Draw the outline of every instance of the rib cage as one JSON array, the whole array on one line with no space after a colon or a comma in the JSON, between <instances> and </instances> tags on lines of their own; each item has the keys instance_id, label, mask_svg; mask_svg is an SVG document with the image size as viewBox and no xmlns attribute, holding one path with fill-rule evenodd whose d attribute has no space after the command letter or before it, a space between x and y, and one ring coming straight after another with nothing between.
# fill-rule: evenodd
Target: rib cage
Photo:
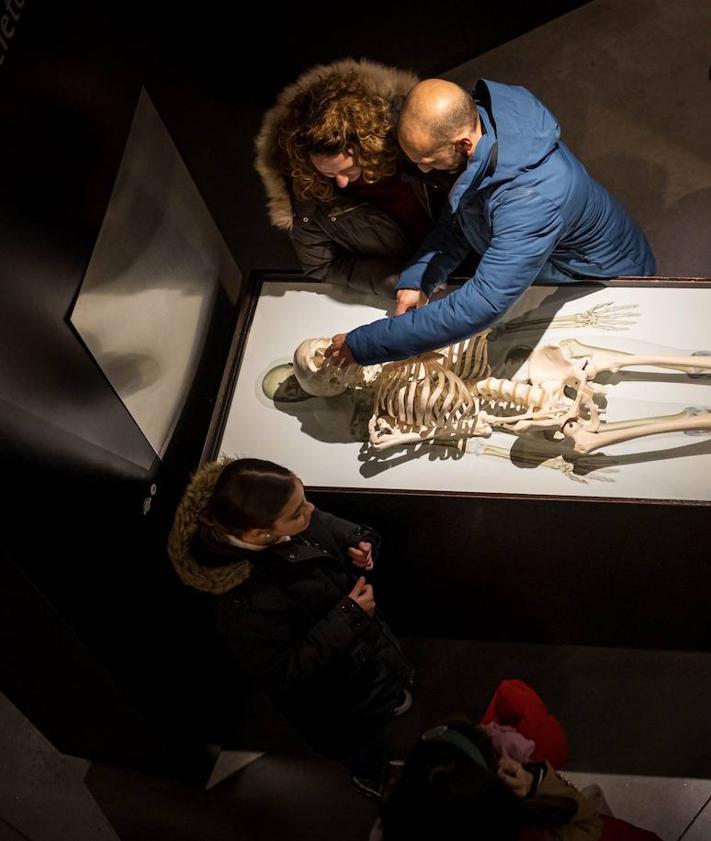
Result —
<instances>
[{"instance_id":1,"label":"rib cage","mask_svg":"<svg viewBox=\"0 0 711 841\"><path fill-rule=\"evenodd\" d=\"M488 376L490 372L488 361L488 336L492 330L488 330L441 349L437 352L442 358L443 366L454 373L465 382L473 379L477 380Z\"/></svg>"},{"instance_id":2,"label":"rib cage","mask_svg":"<svg viewBox=\"0 0 711 841\"><path fill-rule=\"evenodd\" d=\"M487 338L489 330L434 352L417 358L385 364L380 375L374 401L375 414L383 413L393 419L399 427L415 430L431 429L444 422L452 423L475 412L476 389L467 388L467 381L476 381L489 374Z\"/></svg>"},{"instance_id":3,"label":"rib cage","mask_svg":"<svg viewBox=\"0 0 711 841\"><path fill-rule=\"evenodd\" d=\"M439 356L431 355L419 359L387 364L383 366L374 400L376 414L381 412L396 421L399 427L405 427L411 430L433 429L441 421L454 421L471 413L474 406L474 399L466 385L456 373L443 365Z\"/></svg>"}]
</instances>

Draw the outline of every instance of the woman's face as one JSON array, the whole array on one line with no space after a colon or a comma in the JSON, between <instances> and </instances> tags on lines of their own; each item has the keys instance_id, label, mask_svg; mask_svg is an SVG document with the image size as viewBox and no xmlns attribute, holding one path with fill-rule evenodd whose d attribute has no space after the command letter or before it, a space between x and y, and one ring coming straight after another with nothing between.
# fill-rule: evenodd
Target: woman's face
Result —
<instances>
[{"instance_id":1,"label":"woman's face","mask_svg":"<svg viewBox=\"0 0 711 841\"><path fill-rule=\"evenodd\" d=\"M292 494L275 521L269 531L273 537L293 536L302 532L309 526L315 506L306 500L302 483L298 478L294 478L294 489Z\"/></svg>"},{"instance_id":2,"label":"woman's face","mask_svg":"<svg viewBox=\"0 0 711 841\"><path fill-rule=\"evenodd\" d=\"M352 154L347 154L341 153L333 156L311 154L310 159L312 164L319 172L329 178L335 179L336 185L340 188L344 188L359 179L363 170L355 164Z\"/></svg>"}]
</instances>

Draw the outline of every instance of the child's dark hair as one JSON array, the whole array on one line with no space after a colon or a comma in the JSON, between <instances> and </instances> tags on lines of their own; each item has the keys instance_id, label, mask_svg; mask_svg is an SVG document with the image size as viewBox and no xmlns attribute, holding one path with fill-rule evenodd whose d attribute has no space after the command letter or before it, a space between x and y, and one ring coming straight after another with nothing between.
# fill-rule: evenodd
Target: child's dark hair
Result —
<instances>
[{"instance_id":1,"label":"child's dark hair","mask_svg":"<svg viewBox=\"0 0 711 841\"><path fill-rule=\"evenodd\" d=\"M249 529L271 527L294 492L297 479L292 472L270 461L252 458L234 460L222 470L215 485L208 507L208 514L224 531L240 533Z\"/></svg>"},{"instance_id":2,"label":"child's dark hair","mask_svg":"<svg viewBox=\"0 0 711 841\"><path fill-rule=\"evenodd\" d=\"M416 837L469 841L514 841L525 826L550 827L565 825L574 815L578 805L568 798L537 798L522 801L496 775L498 757L485 730L465 721L448 722L447 727L460 733L475 745L487 763L487 768L476 762L456 745L435 739L420 739L409 753L399 781L382 804L381 813L384 841L406 841Z\"/></svg>"}]
</instances>

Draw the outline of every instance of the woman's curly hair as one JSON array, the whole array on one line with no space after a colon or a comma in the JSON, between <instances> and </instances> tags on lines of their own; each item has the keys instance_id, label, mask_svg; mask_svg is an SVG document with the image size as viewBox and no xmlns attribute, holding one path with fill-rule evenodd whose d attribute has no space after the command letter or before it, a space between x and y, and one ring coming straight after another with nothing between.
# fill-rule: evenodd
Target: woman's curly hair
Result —
<instances>
[{"instance_id":1,"label":"woman's curly hair","mask_svg":"<svg viewBox=\"0 0 711 841\"><path fill-rule=\"evenodd\" d=\"M340 74L322 79L294 99L290 114L280 125L277 138L279 165L284 175L291 179L295 196L300 199L312 198L327 203L335 198L333 180L320 173L310 161L310 154L325 155L352 154L355 165L362 169L362 179L370 184L393 174L397 170L398 153L395 138L391 103L384 98L369 92L355 72L344 76Z\"/></svg>"}]
</instances>

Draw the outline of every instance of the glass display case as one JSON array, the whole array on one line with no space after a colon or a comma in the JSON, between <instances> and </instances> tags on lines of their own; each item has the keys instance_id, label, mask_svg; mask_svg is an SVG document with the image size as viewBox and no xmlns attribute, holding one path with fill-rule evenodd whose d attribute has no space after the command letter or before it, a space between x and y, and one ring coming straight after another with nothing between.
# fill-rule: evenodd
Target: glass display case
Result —
<instances>
[{"instance_id":1,"label":"glass display case","mask_svg":"<svg viewBox=\"0 0 711 841\"><path fill-rule=\"evenodd\" d=\"M373 389L350 390L338 396L306 398L290 392L287 383L270 398L272 383L291 361L295 349L305 338L334 335L384 316L383 301L321 284L270 279L259 283L253 314L242 350L241 364L219 449L227 456L249 455L287 464L311 486L373 490L660 500L708 503L711 497L711 429L672 430L603 446L587 454L576 454L570 441L536 429L518 434L495 426L491 434L405 444L382 450L368 442L368 420L373 411ZM660 418L698 416L711 407L711 285L702 281L683 286L672 281L644 285L620 281L610 284L531 287L487 337L490 374L497 379L528 382L527 365L535 348L573 340L586 347L657 358L694 357L710 368L687 371L652 365L637 365L597 375L593 381L605 391L595 398L606 428L614 429L626 421L639 425ZM511 404L504 398L486 403L488 413L511 414Z\"/></svg>"}]
</instances>

